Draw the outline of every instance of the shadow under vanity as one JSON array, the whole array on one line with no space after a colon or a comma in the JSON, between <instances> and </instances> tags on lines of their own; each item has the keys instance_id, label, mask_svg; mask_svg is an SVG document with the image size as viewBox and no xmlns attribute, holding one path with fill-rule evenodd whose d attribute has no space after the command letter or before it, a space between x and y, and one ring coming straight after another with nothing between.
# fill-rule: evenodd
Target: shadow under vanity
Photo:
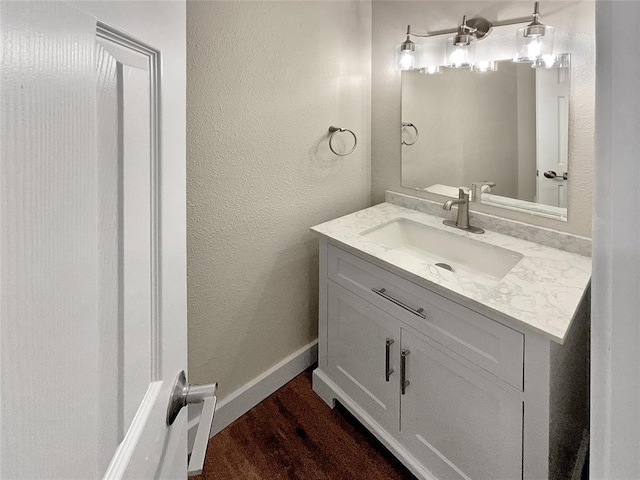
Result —
<instances>
[{"instance_id":1,"label":"shadow under vanity","mask_svg":"<svg viewBox=\"0 0 640 480\"><path fill-rule=\"evenodd\" d=\"M319 363L313 377L313 390L332 407L337 399L420 479L516 479L569 478L580 468L588 441L588 290L591 271L590 240L487 215L473 214L474 221L487 231L481 236L443 226L441 204L389 192L386 203L313 227L320 237ZM505 269L494 268L501 256L511 257ZM422 250L411 236L420 235L427 245ZM478 262L477 257L493 258L491 262ZM456 245L451 250L438 244Z\"/></svg>"}]
</instances>

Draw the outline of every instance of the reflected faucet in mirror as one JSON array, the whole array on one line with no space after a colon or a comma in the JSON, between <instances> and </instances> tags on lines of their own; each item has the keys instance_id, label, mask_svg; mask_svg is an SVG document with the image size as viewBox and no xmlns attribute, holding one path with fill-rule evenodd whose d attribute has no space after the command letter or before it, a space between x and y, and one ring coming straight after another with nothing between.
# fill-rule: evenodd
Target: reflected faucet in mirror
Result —
<instances>
[{"instance_id":1,"label":"reflected faucet in mirror","mask_svg":"<svg viewBox=\"0 0 640 480\"><path fill-rule=\"evenodd\" d=\"M471 201L480 203L481 201L482 194L486 192L491 192L491 188L496 186L496 182L486 181L482 181L480 182L472 182L472 190Z\"/></svg>"}]
</instances>

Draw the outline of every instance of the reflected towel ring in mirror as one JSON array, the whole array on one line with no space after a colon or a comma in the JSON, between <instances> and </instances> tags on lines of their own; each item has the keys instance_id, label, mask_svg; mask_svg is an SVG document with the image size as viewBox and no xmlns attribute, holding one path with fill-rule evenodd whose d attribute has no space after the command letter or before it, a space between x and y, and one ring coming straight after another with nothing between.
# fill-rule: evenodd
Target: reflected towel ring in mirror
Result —
<instances>
[{"instance_id":1,"label":"reflected towel ring in mirror","mask_svg":"<svg viewBox=\"0 0 640 480\"><path fill-rule=\"evenodd\" d=\"M409 142L405 142L404 138L403 137L401 143L404 145L410 146L415 144L417 142L418 138L418 130L416 126L412 123L404 122L402 124L402 129L403 133L406 128L413 128L415 132L415 134L413 140Z\"/></svg>"},{"instance_id":2,"label":"reflected towel ring in mirror","mask_svg":"<svg viewBox=\"0 0 640 480\"><path fill-rule=\"evenodd\" d=\"M346 156L352 153L355 149L357 145L357 138L354 132L348 129L338 127L330 126L329 131L331 134L329 138L329 147L331 151L335 154L339 156ZM335 135L341 132L348 132L352 135L354 140L354 144L352 148L348 152L344 153L338 153L334 148L332 143Z\"/></svg>"}]
</instances>

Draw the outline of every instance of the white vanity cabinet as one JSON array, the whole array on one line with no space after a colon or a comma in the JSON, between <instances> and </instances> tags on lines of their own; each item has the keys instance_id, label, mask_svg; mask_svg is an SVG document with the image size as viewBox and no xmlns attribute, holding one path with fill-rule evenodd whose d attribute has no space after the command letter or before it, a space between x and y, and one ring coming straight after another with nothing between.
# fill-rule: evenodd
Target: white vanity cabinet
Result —
<instances>
[{"instance_id":1,"label":"white vanity cabinet","mask_svg":"<svg viewBox=\"0 0 640 480\"><path fill-rule=\"evenodd\" d=\"M382 427L390 430L397 429L400 416L397 374L398 363L396 358L400 342L400 325L393 318L356 295L335 284L328 284L328 324L327 337L328 359L327 372L340 388L372 417Z\"/></svg>"},{"instance_id":2,"label":"white vanity cabinet","mask_svg":"<svg viewBox=\"0 0 640 480\"><path fill-rule=\"evenodd\" d=\"M550 341L539 335L518 330L464 306L367 260L363 256L348 252L322 238L320 255L319 364L314 372L313 390L332 406L337 399L368 428L420 479L536 479L550 478L550 360Z\"/></svg>"},{"instance_id":3,"label":"white vanity cabinet","mask_svg":"<svg viewBox=\"0 0 640 480\"><path fill-rule=\"evenodd\" d=\"M428 338L402 330L402 347L405 352L410 352L406 357L406 378L410 383L401 397L401 410L400 437L407 450L438 478L454 479L521 479L522 465L522 416L523 402L520 394L509 387L485 378Z\"/></svg>"}]
</instances>

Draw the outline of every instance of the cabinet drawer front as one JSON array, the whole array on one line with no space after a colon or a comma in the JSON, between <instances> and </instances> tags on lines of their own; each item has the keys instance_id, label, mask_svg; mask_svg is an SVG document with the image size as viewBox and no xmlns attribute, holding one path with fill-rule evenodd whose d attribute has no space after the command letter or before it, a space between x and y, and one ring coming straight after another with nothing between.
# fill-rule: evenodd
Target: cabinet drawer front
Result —
<instances>
[{"instance_id":1,"label":"cabinet drawer front","mask_svg":"<svg viewBox=\"0 0 640 480\"><path fill-rule=\"evenodd\" d=\"M522 474L522 455L523 403L517 392L505 385L498 385L481 376L445 353L446 349L435 342L431 343L403 330L402 335L402 348L410 352L406 358L406 379L410 382L401 398L401 437L408 450L438 478L474 480L495 480L520 479Z\"/></svg>"},{"instance_id":2,"label":"cabinet drawer front","mask_svg":"<svg viewBox=\"0 0 640 480\"><path fill-rule=\"evenodd\" d=\"M331 378L362 408L389 433L398 432L399 422L399 368L397 360L400 344L400 327L395 320L360 297L335 284L328 284L328 372Z\"/></svg>"},{"instance_id":3,"label":"cabinet drawer front","mask_svg":"<svg viewBox=\"0 0 640 480\"><path fill-rule=\"evenodd\" d=\"M514 330L443 297L397 275L389 272L332 245L328 247L328 278L355 293L465 358L520 390L523 390L523 359L524 335Z\"/></svg>"}]
</instances>

